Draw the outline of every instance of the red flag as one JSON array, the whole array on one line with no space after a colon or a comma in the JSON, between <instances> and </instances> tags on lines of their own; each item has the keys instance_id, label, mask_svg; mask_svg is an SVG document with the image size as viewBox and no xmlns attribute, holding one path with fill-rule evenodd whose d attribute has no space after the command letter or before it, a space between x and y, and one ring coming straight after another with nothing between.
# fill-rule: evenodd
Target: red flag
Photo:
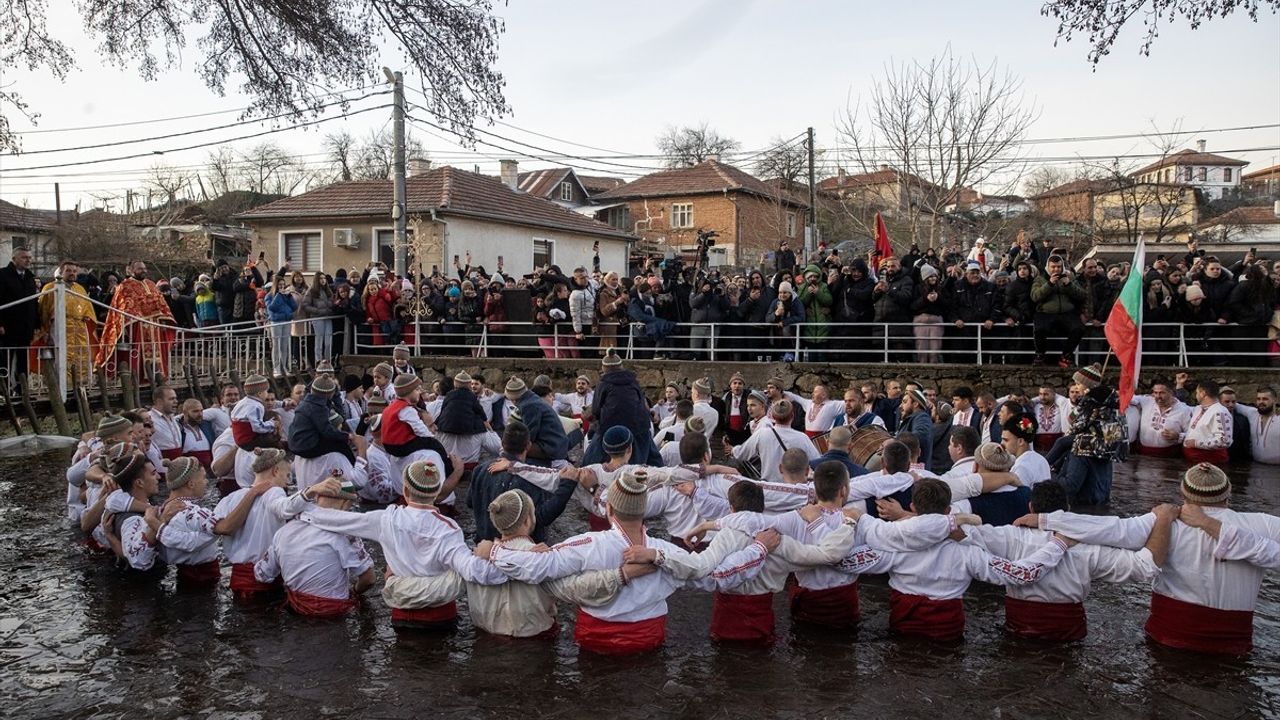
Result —
<instances>
[{"instance_id":1,"label":"red flag","mask_svg":"<svg viewBox=\"0 0 1280 720\"><path fill-rule=\"evenodd\" d=\"M876 222L875 251L877 262L886 258L893 257L894 253L891 245L889 241L887 230L881 214L877 212L875 218Z\"/></svg>"}]
</instances>

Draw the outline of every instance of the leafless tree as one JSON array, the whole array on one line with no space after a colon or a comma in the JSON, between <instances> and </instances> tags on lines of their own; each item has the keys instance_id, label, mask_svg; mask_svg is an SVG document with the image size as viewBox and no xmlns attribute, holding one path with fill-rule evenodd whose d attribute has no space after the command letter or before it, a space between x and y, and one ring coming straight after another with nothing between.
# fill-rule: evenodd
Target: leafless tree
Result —
<instances>
[{"instance_id":1,"label":"leafless tree","mask_svg":"<svg viewBox=\"0 0 1280 720\"><path fill-rule=\"evenodd\" d=\"M392 135L387 129L379 131L371 131L367 137L353 147L353 160L352 173L353 179L385 179L390 178L394 168L394 140ZM406 132L405 146L407 158L426 156L426 150L420 141L410 133Z\"/></svg>"},{"instance_id":2,"label":"leafless tree","mask_svg":"<svg viewBox=\"0 0 1280 720\"><path fill-rule=\"evenodd\" d=\"M705 121L696 126L668 127L656 140L659 151L664 157L664 165L673 169L697 165L713 155L719 155L739 149L740 143L711 129Z\"/></svg>"},{"instance_id":3,"label":"leafless tree","mask_svg":"<svg viewBox=\"0 0 1280 720\"><path fill-rule=\"evenodd\" d=\"M1088 61L1095 65L1110 52L1124 26L1137 15L1142 14L1145 36L1139 52L1148 56L1162 24L1168 25L1184 20L1193 30L1205 22L1217 18L1224 18L1238 11L1244 11L1256 24L1259 10L1269 8L1273 14L1280 8L1279 0L1050 0L1041 7L1041 14L1059 21L1055 46L1058 41L1071 41L1076 34L1087 35L1089 44Z\"/></svg>"},{"instance_id":4,"label":"leafless tree","mask_svg":"<svg viewBox=\"0 0 1280 720\"><path fill-rule=\"evenodd\" d=\"M1134 245L1141 234L1148 242L1156 244L1172 240L1178 232L1189 229L1196 222L1197 204L1194 188L1180 183L1171 173L1172 183L1159 178L1146 180L1138 176L1139 163L1121 158L1116 158L1108 163L1092 165L1092 171L1114 188L1096 194L1094 199L1095 231L1104 239L1117 239ZM1166 133L1154 127L1145 144L1154 150L1142 165L1149 167L1160 165L1176 152L1189 136L1182 132L1179 121Z\"/></svg>"},{"instance_id":5,"label":"leafless tree","mask_svg":"<svg viewBox=\"0 0 1280 720\"><path fill-rule=\"evenodd\" d=\"M955 58L949 50L925 63L917 61L889 64L866 97L850 101L837 119L841 165L864 174L886 169L897 174L899 196L860 192L845 194L852 213L863 218L878 203L899 206L891 209L907 216L912 243L921 241L920 223L928 224L928 244L936 244L941 214L954 203L960 190L998 182L1011 186L1024 166L1021 142L1038 114L1033 102L1025 97L1020 79L994 62L987 64Z\"/></svg>"},{"instance_id":6,"label":"leafless tree","mask_svg":"<svg viewBox=\"0 0 1280 720\"><path fill-rule=\"evenodd\" d=\"M339 2L280 2L276 0L170 0L161 3L131 0L85 0L75 3L88 36L97 43L102 62L135 69L148 80L192 57L184 51L193 39L197 49L195 68L211 91L223 96L232 77L252 102L242 117L257 118L287 114L296 119L317 115L333 100L333 88L367 87L384 83L381 69L384 45L420 80L423 97L416 100L445 125L470 138L475 118L499 116L510 111L503 95L504 79L495 68L503 23L493 15L492 0L343 0ZM52 34L46 23L48 0L8 0L0 4L0 68L45 69L61 80L76 66L71 49ZM25 105L20 92L5 86L0 89L0 109L6 105L34 121L36 113ZM19 144L4 113L0 111L0 151L18 151Z\"/></svg>"},{"instance_id":7,"label":"leafless tree","mask_svg":"<svg viewBox=\"0 0 1280 720\"><path fill-rule=\"evenodd\" d=\"M344 129L339 131L329 133L324 137L323 145L332 181L349 181L353 179L356 156L356 141L353 135Z\"/></svg>"},{"instance_id":8,"label":"leafless tree","mask_svg":"<svg viewBox=\"0 0 1280 720\"><path fill-rule=\"evenodd\" d=\"M265 142L251 148L240 155L239 162L240 188L258 193L287 195L292 193L308 179L305 169L297 159L281 147L271 142Z\"/></svg>"},{"instance_id":9,"label":"leafless tree","mask_svg":"<svg viewBox=\"0 0 1280 720\"><path fill-rule=\"evenodd\" d=\"M1023 181L1023 194L1029 198L1072 181L1079 177L1079 173L1069 166L1044 164L1032 169Z\"/></svg>"},{"instance_id":10,"label":"leafless tree","mask_svg":"<svg viewBox=\"0 0 1280 720\"><path fill-rule=\"evenodd\" d=\"M767 181L778 181L787 191L792 191L801 184L808 170L808 156L806 142L801 139L787 140L776 136L770 142L770 148L759 155L754 164L754 175ZM822 151L815 151L815 163L820 158Z\"/></svg>"},{"instance_id":11,"label":"leafless tree","mask_svg":"<svg viewBox=\"0 0 1280 720\"><path fill-rule=\"evenodd\" d=\"M148 190L163 201L168 208L176 204L182 191L187 188L192 176L189 172L167 165L159 164L152 166L144 183Z\"/></svg>"},{"instance_id":12,"label":"leafless tree","mask_svg":"<svg viewBox=\"0 0 1280 720\"><path fill-rule=\"evenodd\" d=\"M224 145L209 153L206 161L205 174L214 196L222 195L236 189L239 175L236 156L231 147Z\"/></svg>"}]
</instances>

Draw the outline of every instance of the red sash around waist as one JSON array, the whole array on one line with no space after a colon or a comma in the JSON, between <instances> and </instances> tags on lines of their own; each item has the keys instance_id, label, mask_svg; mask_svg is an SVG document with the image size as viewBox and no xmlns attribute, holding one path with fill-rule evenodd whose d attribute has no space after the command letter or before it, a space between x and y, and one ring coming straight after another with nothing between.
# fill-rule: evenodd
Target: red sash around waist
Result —
<instances>
[{"instance_id":1,"label":"red sash around waist","mask_svg":"<svg viewBox=\"0 0 1280 720\"><path fill-rule=\"evenodd\" d=\"M728 416L728 428L734 431L741 431L746 426L746 416L741 413L734 415L732 414Z\"/></svg>"},{"instance_id":2,"label":"red sash around waist","mask_svg":"<svg viewBox=\"0 0 1280 720\"><path fill-rule=\"evenodd\" d=\"M160 454L163 459L172 460L182 456L182 452L181 448L173 448L171 449L166 449L160 450Z\"/></svg>"},{"instance_id":3,"label":"red sash around waist","mask_svg":"<svg viewBox=\"0 0 1280 720\"><path fill-rule=\"evenodd\" d=\"M1158 457L1181 457L1183 453L1182 446L1176 444L1165 447L1148 446L1138 442L1137 451L1139 455Z\"/></svg>"},{"instance_id":4,"label":"red sash around waist","mask_svg":"<svg viewBox=\"0 0 1280 720\"><path fill-rule=\"evenodd\" d=\"M231 567L230 589L237 598L243 600L249 599L259 594L279 590L282 586L282 582L279 578L274 582L269 584L258 581L254 572L254 563L250 562L233 563Z\"/></svg>"},{"instance_id":5,"label":"red sash around waist","mask_svg":"<svg viewBox=\"0 0 1280 720\"><path fill-rule=\"evenodd\" d=\"M775 620L773 610L773 593L767 593L752 595L744 595L725 593L717 591L714 595L710 632L712 639L722 641L746 642L767 645L775 641Z\"/></svg>"},{"instance_id":6,"label":"red sash around waist","mask_svg":"<svg viewBox=\"0 0 1280 720\"><path fill-rule=\"evenodd\" d=\"M195 458L206 471L210 469L213 461L212 452L209 450L195 450L184 452L185 455Z\"/></svg>"},{"instance_id":7,"label":"red sash around waist","mask_svg":"<svg viewBox=\"0 0 1280 720\"><path fill-rule=\"evenodd\" d=\"M391 621L394 626L406 627L424 627L437 626L454 622L457 617L457 609L456 602L452 601L446 604L432 607L409 609L391 607Z\"/></svg>"},{"instance_id":8,"label":"red sash around waist","mask_svg":"<svg viewBox=\"0 0 1280 720\"><path fill-rule=\"evenodd\" d=\"M841 629L855 629L860 621L860 613L858 583L854 583L820 590L808 589L796 584L789 585L792 619L796 622Z\"/></svg>"},{"instance_id":9,"label":"red sash around waist","mask_svg":"<svg viewBox=\"0 0 1280 720\"><path fill-rule=\"evenodd\" d=\"M620 655L641 653L655 650L661 647L665 639L666 616L633 622L615 622L599 619L579 609L575 629L575 640L582 649L602 654Z\"/></svg>"},{"instance_id":10,"label":"red sash around waist","mask_svg":"<svg viewBox=\"0 0 1280 720\"><path fill-rule=\"evenodd\" d=\"M1145 627L1146 634L1157 643L1174 648L1214 654L1241 655L1251 652L1253 611L1240 611L1222 610L1186 602L1152 592L1151 613Z\"/></svg>"},{"instance_id":11,"label":"red sash around waist","mask_svg":"<svg viewBox=\"0 0 1280 720\"><path fill-rule=\"evenodd\" d=\"M92 552L97 553L105 553L112 552L111 549L102 545L91 535L89 535L83 539L83 545Z\"/></svg>"},{"instance_id":12,"label":"red sash around waist","mask_svg":"<svg viewBox=\"0 0 1280 720\"><path fill-rule=\"evenodd\" d=\"M1056 603L1032 601L1006 596L1005 600L1006 628L1009 632L1022 637L1039 640L1063 642L1083 639L1087 633L1087 622L1085 609L1083 603Z\"/></svg>"},{"instance_id":13,"label":"red sash around waist","mask_svg":"<svg viewBox=\"0 0 1280 720\"><path fill-rule=\"evenodd\" d=\"M1043 453L1049 451L1057 440L1064 436L1062 433L1040 433L1035 436L1034 446L1037 451Z\"/></svg>"},{"instance_id":14,"label":"red sash around waist","mask_svg":"<svg viewBox=\"0 0 1280 720\"><path fill-rule=\"evenodd\" d=\"M295 612L302 615L317 617L331 617L345 614L356 606L356 601L352 598L337 599L323 597L297 591L291 588L286 588L288 600L288 606Z\"/></svg>"},{"instance_id":15,"label":"red sash around waist","mask_svg":"<svg viewBox=\"0 0 1280 720\"><path fill-rule=\"evenodd\" d=\"M813 439L826 434L826 431L818 430L810 430L806 429L805 434L811 439Z\"/></svg>"},{"instance_id":16,"label":"red sash around waist","mask_svg":"<svg viewBox=\"0 0 1280 720\"><path fill-rule=\"evenodd\" d=\"M1224 448L1208 449L1185 447L1183 449L1183 455L1188 463L1192 465L1204 462L1214 465L1224 465L1228 463L1229 457L1228 449Z\"/></svg>"},{"instance_id":17,"label":"red sash around waist","mask_svg":"<svg viewBox=\"0 0 1280 720\"><path fill-rule=\"evenodd\" d=\"M187 586L209 586L216 585L221 577L219 560L215 559L203 563L195 564L177 564L177 579L180 584Z\"/></svg>"},{"instance_id":18,"label":"red sash around waist","mask_svg":"<svg viewBox=\"0 0 1280 720\"><path fill-rule=\"evenodd\" d=\"M940 641L962 640L965 622L962 599L942 600L933 600L923 596L906 594L891 589L890 608L890 627L893 631Z\"/></svg>"}]
</instances>

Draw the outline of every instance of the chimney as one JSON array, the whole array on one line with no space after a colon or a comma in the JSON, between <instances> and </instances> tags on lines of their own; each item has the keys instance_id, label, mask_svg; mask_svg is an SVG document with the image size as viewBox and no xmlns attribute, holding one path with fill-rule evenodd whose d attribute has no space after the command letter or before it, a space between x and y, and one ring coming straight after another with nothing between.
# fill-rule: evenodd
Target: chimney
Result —
<instances>
[{"instance_id":1,"label":"chimney","mask_svg":"<svg viewBox=\"0 0 1280 720\"><path fill-rule=\"evenodd\" d=\"M422 157L415 157L407 159L407 177L413 177L425 174L431 170L432 164L428 158Z\"/></svg>"},{"instance_id":2,"label":"chimney","mask_svg":"<svg viewBox=\"0 0 1280 720\"><path fill-rule=\"evenodd\" d=\"M717 162L719 162L721 158L720 153L710 153L706 156L706 160Z\"/></svg>"},{"instance_id":3,"label":"chimney","mask_svg":"<svg viewBox=\"0 0 1280 720\"><path fill-rule=\"evenodd\" d=\"M878 167L880 171L886 171L890 170L890 166L887 164L882 164Z\"/></svg>"},{"instance_id":4,"label":"chimney","mask_svg":"<svg viewBox=\"0 0 1280 720\"><path fill-rule=\"evenodd\" d=\"M1206 140L1200 138L1197 142L1197 148L1198 152L1203 153L1206 151Z\"/></svg>"},{"instance_id":5,"label":"chimney","mask_svg":"<svg viewBox=\"0 0 1280 720\"><path fill-rule=\"evenodd\" d=\"M845 183L847 176L846 170L842 167L838 167L837 172L837 184L842 185Z\"/></svg>"},{"instance_id":6,"label":"chimney","mask_svg":"<svg viewBox=\"0 0 1280 720\"><path fill-rule=\"evenodd\" d=\"M500 161L500 175L501 181L513 190L518 189L518 162L514 160L505 159Z\"/></svg>"}]
</instances>

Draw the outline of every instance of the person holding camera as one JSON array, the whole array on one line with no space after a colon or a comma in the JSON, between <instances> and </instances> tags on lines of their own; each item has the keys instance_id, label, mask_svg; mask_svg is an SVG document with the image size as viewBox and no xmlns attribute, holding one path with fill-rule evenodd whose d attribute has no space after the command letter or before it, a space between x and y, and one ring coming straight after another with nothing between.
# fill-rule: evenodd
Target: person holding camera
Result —
<instances>
[{"instance_id":1,"label":"person holding camera","mask_svg":"<svg viewBox=\"0 0 1280 720\"><path fill-rule=\"evenodd\" d=\"M599 346L603 352L617 344L617 337L620 325L626 322L626 307L629 299L626 290L622 286L618 273L611 271L605 275L596 297L596 315Z\"/></svg>"},{"instance_id":2,"label":"person holding camera","mask_svg":"<svg viewBox=\"0 0 1280 720\"><path fill-rule=\"evenodd\" d=\"M795 295L791 283L783 281L778 287L776 298L773 302L766 317L772 329L775 349L781 350L783 362L791 362L795 360L794 352L797 326L805 321L804 306Z\"/></svg>"},{"instance_id":3,"label":"person holding camera","mask_svg":"<svg viewBox=\"0 0 1280 720\"><path fill-rule=\"evenodd\" d=\"M833 298L828 281L824 279L820 267L812 264L805 268L798 298L803 306L806 321L802 332L808 362L822 362L824 356L831 330L829 324L831 320Z\"/></svg>"},{"instance_id":4,"label":"person holding camera","mask_svg":"<svg viewBox=\"0 0 1280 720\"><path fill-rule=\"evenodd\" d=\"M1062 255L1052 255L1047 260L1045 273L1034 280L1031 291L1031 301L1035 304L1034 325L1035 356L1032 364L1038 366L1044 365L1049 335L1053 333L1066 335L1058 364L1063 369L1071 368L1073 355L1083 335L1084 328L1080 318L1080 312L1086 300L1086 291L1066 267Z\"/></svg>"},{"instance_id":5,"label":"person holding camera","mask_svg":"<svg viewBox=\"0 0 1280 720\"><path fill-rule=\"evenodd\" d=\"M690 298L691 315L690 320L693 324L691 331L690 347L696 359L709 359L713 329L712 325L724 322L730 311L730 304L726 296L725 286L709 275L700 279L696 290Z\"/></svg>"}]
</instances>

